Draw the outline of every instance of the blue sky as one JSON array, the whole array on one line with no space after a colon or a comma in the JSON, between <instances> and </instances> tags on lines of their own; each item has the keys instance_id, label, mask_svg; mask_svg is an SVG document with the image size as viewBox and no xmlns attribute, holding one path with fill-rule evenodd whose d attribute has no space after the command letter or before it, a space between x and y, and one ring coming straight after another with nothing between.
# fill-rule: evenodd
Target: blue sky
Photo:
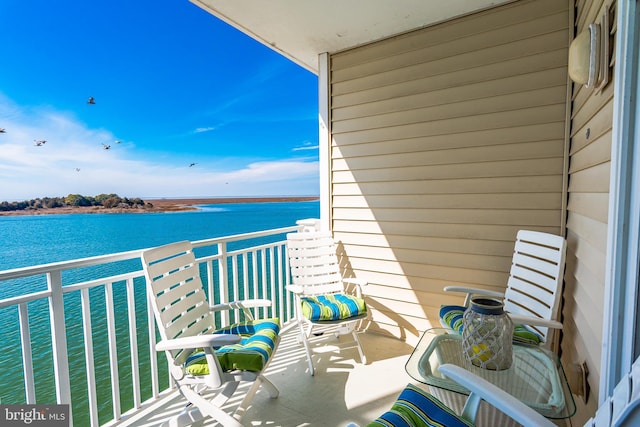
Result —
<instances>
[{"instance_id":1,"label":"blue sky","mask_svg":"<svg viewBox=\"0 0 640 427\"><path fill-rule=\"evenodd\" d=\"M88 1L84 0L1 0L0 7L0 127L6 130L0 134L0 201L81 194L117 193L122 196L147 198L160 197L304 195L318 195L317 77L219 20L186 0L157 1L135 0ZM48 141L37 147L33 140ZM89 97L94 97L95 105L86 103Z\"/></svg>"}]
</instances>

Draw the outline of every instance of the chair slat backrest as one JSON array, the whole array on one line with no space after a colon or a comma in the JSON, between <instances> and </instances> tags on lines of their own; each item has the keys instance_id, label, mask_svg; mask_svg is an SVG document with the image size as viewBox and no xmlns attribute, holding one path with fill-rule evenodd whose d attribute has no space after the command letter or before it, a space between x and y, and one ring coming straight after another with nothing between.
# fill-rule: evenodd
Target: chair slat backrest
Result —
<instances>
[{"instance_id":1,"label":"chair slat backrest","mask_svg":"<svg viewBox=\"0 0 640 427\"><path fill-rule=\"evenodd\" d=\"M303 294L309 296L329 293L342 292L344 288L342 282L339 260L336 254L336 245L331 235L324 232L302 232L287 234L287 242L289 261L291 269L292 283L303 288Z\"/></svg>"},{"instance_id":2,"label":"chair slat backrest","mask_svg":"<svg viewBox=\"0 0 640 427\"><path fill-rule=\"evenodd\" d=\"M150 303L153 309L160 334L163 340L196 335L213 331L215 327L213 317L210 311L190 242L184 241L145 251L142 255L143 268L145 272ZM175 364L183 363L179 350L172 353Z\"/></svg>"},{"instance_id":3,"label":"chair slat backrest","mask_svg":"<svg viewBox=\"0 0 640 427\"><path fill-rule=\"evenodd\" d=\"M566 241L562 236L527 230L520 230L517 235L507 289L505 293L505 310L511 313L553 320L557 320L562 291L566 249ZM547 342L549 332L547 327L533 327Z\"/></svg>"}]
</instances>

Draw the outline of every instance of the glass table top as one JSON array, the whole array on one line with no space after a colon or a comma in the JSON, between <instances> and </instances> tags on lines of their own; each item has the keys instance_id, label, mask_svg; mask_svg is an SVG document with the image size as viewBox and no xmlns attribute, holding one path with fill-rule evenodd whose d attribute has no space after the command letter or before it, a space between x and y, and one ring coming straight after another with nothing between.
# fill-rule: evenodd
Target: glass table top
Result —
<instances>
[{"instance_id":1,"label":"glass table top","mask_svg":"<svg viewBox=\"0 0 640 427\"><path fill-rule=\"evenodd\" d=\"M426 330L405 366L407 373L419 382L457 393L469 394L468 390L441 374L438 369L441 364L449 363L462 367L499 387L548 418L557 419L569 418L574 415L576 408L564 371L558 357L552 352L540 346L513 345L513 364L509 369L498 371L485 369L474 366L463 357L461 335L444 328Z\"/></svg>"}]
</instances>

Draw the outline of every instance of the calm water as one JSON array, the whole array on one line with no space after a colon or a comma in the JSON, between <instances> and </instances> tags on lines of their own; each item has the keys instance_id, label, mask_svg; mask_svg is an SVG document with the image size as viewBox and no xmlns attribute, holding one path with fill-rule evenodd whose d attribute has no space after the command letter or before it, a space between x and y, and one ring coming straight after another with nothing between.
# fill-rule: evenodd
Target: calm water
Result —
<instances>
[{"instance_id":1,"label":"calm water","mask_svg":"<svg viewBox=\"0 0 640 427\"><path fill-rule=\"evenodd\" d=\"M296 220L319 217L319 201L307 202L257 203L208 205L198 211L190 212L143 214L82 214L0 217L0 271L15 268L145 248L182 240L197 240L296 225ZM13 343L0 352L0 402L8 404L24 402L24 392L17 312L16 308L0 309L0 339L4 343ZM46 301L30 303L29 310L35 374L37 403L55 403L54 380L53 375L51 349ZM78 295L65 297L65 312L67 319L67 336L71 369L74 426L89 425L86 409L75 402L86 401L86 387L80 301ZM101 423L111 419L111 387L109 383L108 356L106 349L95 342L105 338L97 336L106 324L100 316L91 316L94 334L94 355ZM0 283L0 299L30 291L46 289L44 277ZM64 281L77 279L72 275L79 275L85 280L131 270L131 265L115 263L98 269L79 270L62 277ZM123 412L130 408L130 378L122 378L121 383ZM98 290L91 293L92 311L104 312L104 291ZM139 319L137 328L141 330L146 314L146 301L139 297L136 302ZM130 363L127 344L118 355L121 372L125 371ZM149 370L148 349L139 349L141 371ZM128 323L125 314L124 319L116 318L116 327L124 336ZM143 400L150 397L150 384L142 384ZM125 302L116 300L116 313L120 304ZM167 384L166 377L161 380L161 386ZM123 293L115 285L114 293Z\"/></svg>"},{"instance_id":2,"label":"calm water","mask_svg":"<svg viewBox=\"0 0 640 427\"><path fill-rule=\"evenodd\" d=\"M319 216L319 201L306 202L258 203L225 204L203 206L201 211L143 214L80 214L0 217L0 270L112 253L144 248L182 240L196 240L295 225L295 220Z\"/></svg>"}]
</instances>

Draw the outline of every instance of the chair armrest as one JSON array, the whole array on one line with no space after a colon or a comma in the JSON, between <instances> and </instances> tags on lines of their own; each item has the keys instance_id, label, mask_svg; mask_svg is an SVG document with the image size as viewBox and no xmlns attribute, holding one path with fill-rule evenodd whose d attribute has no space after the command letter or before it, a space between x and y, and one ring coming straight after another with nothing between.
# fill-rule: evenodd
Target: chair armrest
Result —
<instances>
[{"instance_id":1,"label":"chair armrest","mask_svg":"<svg viewBox=\"0 0 640 427\"><path fill-rule=\"evenodd\" d=\"M458 366L450 364L442 364L439 369L440 372L464 387L468 389L471 393L463 410L462 416L469 419L474 420L480 401L484 400L518 422L529 427L554 427L555 425L540 414L520 401L516 398L482 378Z\"/></svg>"},{"instance_id":2,"label":"chair armrest","mask_svg":"<svg viewBox=\"0 0 640 427\"><path fill-rule=\"evenodd\" d=\"M294 284L288 284L287 286L286 284L286 289L291 292L295 294L302 294L304 290L302 286Z\"/></svg>"},{"instance_id":3,"label":"chair armrest","mask_svg":"<svg viewBox=\"0 0 640 427\"><path fill-rule=\"evenodd\" d=\"M260 307L268 307L272 306L272 302L267 299L252 299L250 300L234 301L226 303L222 303L210 306L210 310L215 312L217 311L239 309L251 308Z\"/></svg>"},{"instance_id":4,"label":"chair armrest","mask_svg":"<svg viewBox=\"0 0 640 427\"><path fill-rule=\"evenodd\" d=\"M507 313L513 322L515 324L546 327L556 329L563 329L563 325L559 322L554 320L544 319L536 317L530 316L518 315L520 314Z\"/></svg>"},{"instance_id":5,"label":"chair armrest","mask_svg":"<svg viewBox=\"0 0 640 427\"><path fill-rule=\"evenodd\" d=\"M356 286L355 289L355 294L358 298L362 298L363 294L363 287L367 285L369 283L368 282L362 279L352 277L348 278L343 278L342 280L343 284L353 284Z\"/></svg>"},{"instance_id":6,"label":"chair armrest","mask_svg":"<svg viewBox=\"0 0 640 427\"><path fill-rule=\"evenodd\" d=\"M364 286L368 285L368 282L366 280L358 278L350 277L352 278L343 278L343 282L355 284L359 286Z\"/></svg>"},{"instance_id":7,"label":"chair armrest","mask_svg":"<svg viewBox=\"0 0 640 427\"><path fill-rule=\"evenodd\" d=\"M164 340L160 342L156 343L156 351L160 351L186 349L194 349L208 347L219 347L225 345L234 344L240 342L242 338L238 335L226 334L203 334L205 335L200 335L184 337L173 339Z\"/></svg>"}]
</instances>

